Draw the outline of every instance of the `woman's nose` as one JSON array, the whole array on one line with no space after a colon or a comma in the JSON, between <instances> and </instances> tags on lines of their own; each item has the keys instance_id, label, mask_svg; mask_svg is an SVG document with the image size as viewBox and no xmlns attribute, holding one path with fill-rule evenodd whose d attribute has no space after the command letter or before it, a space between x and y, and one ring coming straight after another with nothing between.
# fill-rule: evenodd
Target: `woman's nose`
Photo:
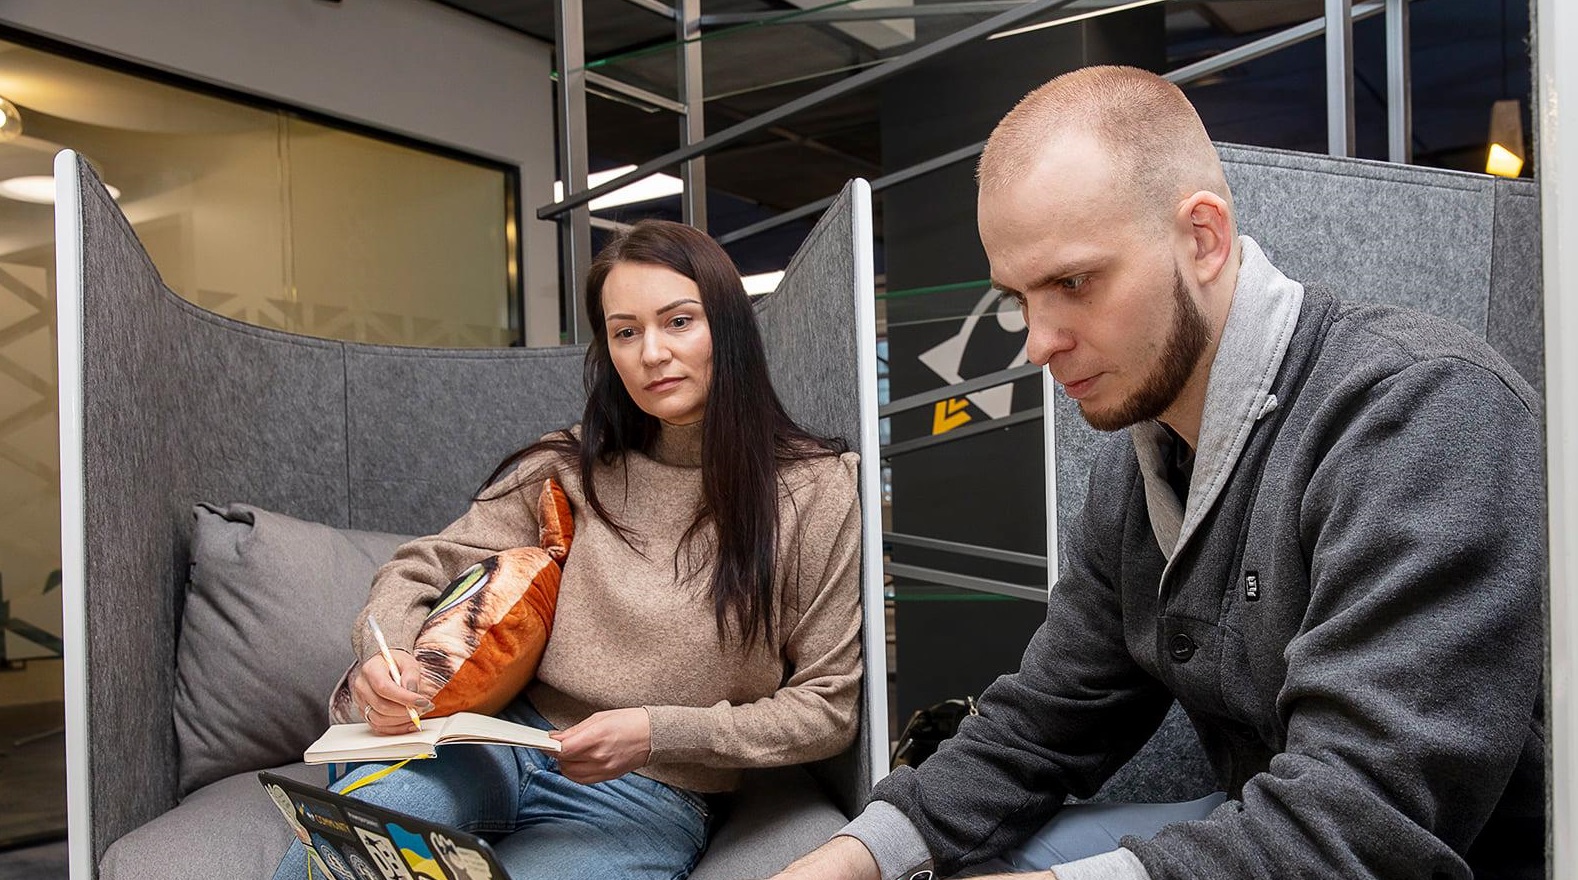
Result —
<instances>
[{"instance_id":1,"label":"woman's nose","mask_svg":"<svg viewBox=\"0 0 1578 880\"><path fill-rule=\"evenodd\" d=\"M660 365L670 359L670 351L665 341L661 338L661 334L647 334L643 340L642 353L642 362L647 365Z\"/></svg>"}]
</instances>

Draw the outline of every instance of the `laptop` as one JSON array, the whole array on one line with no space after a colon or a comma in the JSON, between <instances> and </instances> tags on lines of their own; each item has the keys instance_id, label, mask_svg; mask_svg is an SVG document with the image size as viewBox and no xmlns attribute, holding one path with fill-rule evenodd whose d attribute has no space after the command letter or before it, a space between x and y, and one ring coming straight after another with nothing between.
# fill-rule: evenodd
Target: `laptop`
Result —
<instances>
[{"instance_id":1,"label":"laptop","mask_svg":"<svg viewBox=\"0 0 1578 880\"><path fill-rule=\"evenodd\" d=\"M308 849L309 861L321 880L510 880L487 843L474 835L426 821L267 771L258 773L259 779L291 828Z\"/></svg>"}]
</instances>

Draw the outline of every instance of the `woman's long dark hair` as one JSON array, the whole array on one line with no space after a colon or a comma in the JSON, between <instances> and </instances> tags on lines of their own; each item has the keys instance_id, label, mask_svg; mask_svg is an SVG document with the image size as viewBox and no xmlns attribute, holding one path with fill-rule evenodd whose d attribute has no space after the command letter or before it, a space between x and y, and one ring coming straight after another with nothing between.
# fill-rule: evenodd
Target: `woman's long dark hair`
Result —
<instances>
[{"instance_id":1,"label":"woman's long dark hair","mask_svg":"<svg viewBox=\"0 0 1578 880\"><path fill-rule=\"evenodd\" d=\"M579 441L566 430L506 457L484 484L484 489L529 455L545 449L578 461L582 487L594 512L630 544L629 528L610 514L598 497L592 471L598 464L611 465L630 451L649 453L659 434L660 420L640 409L630 397L611 360L603 307L603 288L611 269L622 262L666 267L696 283L710 332L712 349L711 381L702 422L702 504L676 552L675 563L708 523L713 524L717 546L690 558L716 558L710 589L721 638L726 643L731 629L747 647L761 637L772 643L778 623L773 600L773 576L778 537L779 471L784 465L808 458L839 454L848 449L844 443L811 434L792 421L771 385L765 350L752 305L733 262L721 246L704 233L681 223L651 220L639 222L610 241L593 260L587 279L586 311L593 332L583 371L587 397Z\"/></svg>"}]
</instances>

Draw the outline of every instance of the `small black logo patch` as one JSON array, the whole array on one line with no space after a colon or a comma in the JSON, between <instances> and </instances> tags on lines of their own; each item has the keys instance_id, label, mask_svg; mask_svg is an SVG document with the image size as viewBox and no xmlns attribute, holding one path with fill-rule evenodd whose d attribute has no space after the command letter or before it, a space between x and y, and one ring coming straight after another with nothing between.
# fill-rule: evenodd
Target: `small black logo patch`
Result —
<instances>
[{"instance_id":1,"label":"small black logo patch","mask_svg":"<svg viewBox=\"0 0 1578 880\"><path fill-rule=\"evenodd\" d=\"M1260 584L1258 573L1253 571L1245 572L1244 579L1244 597L1246 601L1252 602L1257 601L1260 597Z\"/></svg>"}]
</instances>

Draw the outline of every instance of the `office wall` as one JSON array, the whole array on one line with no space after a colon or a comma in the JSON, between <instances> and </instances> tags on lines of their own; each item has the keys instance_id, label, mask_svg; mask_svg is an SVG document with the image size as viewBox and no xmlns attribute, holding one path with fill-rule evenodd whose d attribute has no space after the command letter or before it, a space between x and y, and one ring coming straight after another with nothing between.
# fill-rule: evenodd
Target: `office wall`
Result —
<instances>
[{"instance_id":1,"label":"office wall","mask_svg":"<svg viewBox=\"0 0 1578 880\"><path fill-rule=\"evenodd\" d=\"M550 46L427 0L138 0L5 0L0 3L0 23L133 62L520 166L527 339L534 346L558 343L556 233L553 224L532 219L535 207L551 199L554 162Z\"/></svg>"}]
</instances>

